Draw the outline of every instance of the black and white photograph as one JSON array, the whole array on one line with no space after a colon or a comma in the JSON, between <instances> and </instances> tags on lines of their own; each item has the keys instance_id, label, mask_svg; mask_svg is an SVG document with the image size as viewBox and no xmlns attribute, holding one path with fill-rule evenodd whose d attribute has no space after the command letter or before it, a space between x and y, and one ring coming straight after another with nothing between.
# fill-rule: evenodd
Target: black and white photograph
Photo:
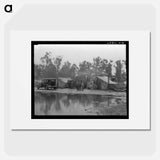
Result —
<instances>
[{"instance_id":1,"label":"black and white photograph","mask_svg":"<svg viewBox=\"0 0 160 160\"><path fill-rule=\"evenodd\" d=\"M31 41L31 53L32 63L31 67L32 73L31 79L32 83L31 90L32 101L31 110L31 118L34 119L96 119L129 119L129 107L128 74L129 41Z\"/></svg>"}]
</instances>

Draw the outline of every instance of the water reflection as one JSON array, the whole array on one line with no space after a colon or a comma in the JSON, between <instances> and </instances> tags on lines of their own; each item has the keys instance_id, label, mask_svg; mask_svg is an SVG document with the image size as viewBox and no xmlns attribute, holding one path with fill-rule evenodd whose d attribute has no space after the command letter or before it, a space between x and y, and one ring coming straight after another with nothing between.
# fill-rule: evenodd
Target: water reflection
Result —
<instances>
[{"instance_id":1,"label":"water reflection","mask_svg":"<svg viewBox=\"0 0 160 160\"><path fill-rule=\"evenodd\" d=\"M70 94L54 93L35 93L35 114L38 115L126 115L126 99L124 98L118 98L109 96L93 95L73 94L75 95Z\"/></svg>"}]
</instances>

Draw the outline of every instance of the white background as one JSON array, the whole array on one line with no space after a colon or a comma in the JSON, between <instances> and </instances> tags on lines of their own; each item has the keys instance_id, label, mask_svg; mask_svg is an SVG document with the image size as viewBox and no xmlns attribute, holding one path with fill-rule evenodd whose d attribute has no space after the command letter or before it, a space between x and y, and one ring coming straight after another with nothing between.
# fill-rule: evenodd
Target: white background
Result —
<instances>
[{"instance_id":1,"label":"white background","mask_svg":"<svg viewBox=\"0 0 160 160\"><path fill-rule=\"evenodd\" d=\"M58 31L55 32L51 31L46 32L44 31L10 31L10 42L8 45L10 49L10 62L9 66L10 68L8 78L6 78L10 80L10 90L9 88L10 95L9 99L10 103L11 119L11 129L123 129L127 130L132 129L150 129L150 96L149 92L150 86L150 59L149 61L150 53L150 33L146 31L121 32L115 31L111 31L107 32L103 31L100 32L96 31L76 31L72 32ZM62 119L60 120L52 119L42 120L36 119L31 119L31 40L41 40L45 41L60 40L92 40L117 41L115 40L129 41L129 119L94 119L88 120L76 119L66 120Z\"/></svg>"},{"instance_id":2,"label":"white background","mask_svg":"<svg viewBox=\"0 0 160 160\"><path fill-rule=\"evenodd\" d=\"M126 14L125 18L116 19L115 21L111 18L108 24L103 26L102 24L104 21L91 27L89 23L93 24L92 20L87 23L87 18L86 20L87 26L91 29L95 28L99 30L109 29L124 30L130 29L131 30L152 30L154 33L152 41L152 113L152 130L148 132L127 131L121 132L55 132L14 132L10 131L9 120L9 111L6 102L4 106L4 93L5 89L3 75L0 79L1 83L1 99L0 126L0 136L1 140L0 147L0 159L9 159L21 160L25 159L29 160L34 159L81 159L121 159L126 160L130 159L151 160L156 160L160 159L160 124L159 126L160 119L159 114L160 110L159 108L160 104L159 100L160 90L160 74L159 70L160 66L159 60L160 58L159 54L160 50L159 44L160 40L159 34L160 22L160 1L158 0L107 0L86 0L77 1L77 0L59 0L55 3L64 4L66 3L71 4L73 3L78 4L98 4L103 6L111 4L113 5L117 5L121 4L123 7L129 4L133 6L133 10L129 9L127 13L125 11L121 13L117 10L108 16L116 18L119 15ZM7 14L3 12L3 6L7 1L1 1L2 5L0 5L0 31L1 35L0 40L1 53L4 53L4 28L6 28L6 22L10 21L17 12L21 9L23 4L44 3L52 4L56 1L45 0L45 2L42 0L19 0L11 2L14 4L14 10L13 14ZM4 65L4 54L1 54L0 62L1 75L5 74ZM141 5L142 11L136 10L134 5ZM151 6L147 10L142 7L147 4ZM68 26L68 29L74 30L75 26ZM151 19L156 19L156 27L155 25ZM20 29L25 24L23 20ZM153 10L156 11L154 16L152 16ZM27 11L26 15L32 16ZM83 28L79 23L78 25ZM115 23L118 21L119 24Z\"/></svg>"}]
</instances>

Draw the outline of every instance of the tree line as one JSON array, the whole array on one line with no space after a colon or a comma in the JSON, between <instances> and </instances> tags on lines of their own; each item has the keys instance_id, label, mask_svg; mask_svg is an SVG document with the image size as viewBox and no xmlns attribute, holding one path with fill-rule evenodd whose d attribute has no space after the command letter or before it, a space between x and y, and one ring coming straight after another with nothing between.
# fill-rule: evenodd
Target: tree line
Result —
<instances>
[{"instance_id":1,"label":"tree line","mask_svg":"<svg viewBox=\"0 0 160 160\"><path fill-rule=\"evenodd\" d=\"M79 63L79 65L73 64L72 64L68 61L62 63L62 59L64 59L60 56L54 57L53 56L51 52L46 52L44 56L40 58L41 63L39 64L34 64L34 77L37 81L37 79L46 78L52 78L65 77L69 77L73 79L76 77L80 77L85 76L90 77L98 75L103 75L107 76L111 79L116 82L122 82L126 81L126 60L118 60L115 62L111 61L113 60L103 59L99 57L95 57L92 62L89 62L85 60ZM113 71L114 69L114 73Z\"/></svg>"}]
</instances>

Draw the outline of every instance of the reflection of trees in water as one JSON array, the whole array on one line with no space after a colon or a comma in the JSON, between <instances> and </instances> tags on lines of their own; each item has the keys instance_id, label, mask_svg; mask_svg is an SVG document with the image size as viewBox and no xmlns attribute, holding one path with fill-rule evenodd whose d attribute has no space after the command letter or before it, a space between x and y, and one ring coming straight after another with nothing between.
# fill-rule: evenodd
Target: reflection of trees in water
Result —
<instances>
[{"instance_id":1,"label":"reflection of trees in water","mask_svg":"<svg viewBox=\"0 0 160 160\"><path fill-rule=\"evenodd\" d=\"M54 107L56 111L61 110L60 101L59 102L60 96L59 94L41 94L37 93L39 94L35 96L35 103L37 100L40 104L42 103L46 104L41 108L42 112L46 115L49 114L50 111L52 106L54 106Z\"/></svg>"},{"instance_id":2,"label":"reflection of trees in water","mask_svg":"<svg viewBox=\"0 0 160 160\"><path fill-rule=\"evenodd\" d=\"M61 95L61 99L60 99L64 106L68 107L72 104L70 104L70 100L69 95L65 94L66 95Z\"/></svg>"},{"instance_id":3,"label":"reflection of trees in water","mask_svg":"<svg viewBox=\"0 0 160 160\"><path fill-rule=\"evenodd\" d=\"M102 106L103 103L103 106L110 106L111 102L111 99L113 99L109 96L105 96L97 95L93 97L93 103L94 107L97 107Z\"/></svg>"},{"instance_id":4,"label":"reflection of trees in water","mask_svg":"<svg viewBox=\"0 0 160 160\"><path fill-rule=\"evenodd\" d=\"M46 116L51 110L53 106L56 112L62 110L62 106L67 107L71 107L74 105L80 105L84 107L91 105L96 108L103 107L110 107L125 103L126 102L121 102L123 101L119 98L116 98L111 96L93 95L73 94L75 95L70 94L54 93L36 93L35 96L35 103L36 103L41 106L40 107L41 112L43 112Z\"/></svg>"},{"instance_id":5,"label":"reflection of trees in water","mask_svg":"<svg viewBox=\"0 0 160 160\"><path fill-rule=\"evenodd\" d=\"M43 95L43 96L45 100L44 102L45 102L44 110L43 110L45 115L47 115L51 109L51 107L53 103L53 99L57 98L56 97L55 95L50 96L52 95L48 94L49 95L43 94Z\"/></svg>"},{"instance_id":6,"label":"reflection of trees in water","mask_svg":"<svg viewBox=\"0 0 160 160\"><path fill-rule=\"evenodd\" d=\"M117 98L113 96L106 96L96 95L98 96L93 96L93 103L94 107L110 107L115 106L121 104L125 104L121 98Z\"/></svg>"},{"instance_id":7,"label":"reflection of trees in water","mask_svg":"<svg viewBox=\"0 0 160 160\"><path fill-rule=\"evenodd\" d=\"M66 95L68 97L63 100L64 105L68 105L67 106L71 104L71 103L74 104L78 103L83 106L86 107L84 106L94 105L94 107L98 107L101 102L105 102L108 106L112 103L112 97L108 96L94 95L89 95L77 94L73 95L70 94Z\"/></svg>"},{"instance_id":8,"label":"reflection of trees in water","mask_svg":"<svg viewBox=\"0 0 160 160\"><path fill-rule=\"evenodd\" d=\"M54 106L56 110L56 111L60 111L61 109L60 101L59 101L61 97L59 94L55 94L55 98L54 101L55 99ZM53 99L52 100L53 102Z\"/></svg>"},{"instance_id":9,"label":"reflection of trees in water","mask_svg":"<svg viewBox=\"0 0 160 160\"><path fill-rule=\"evenodd\" d=\"M85 95L76 95L72 97L75 98L76 101L80 103L80 105L85 106L89 104L90 102L89 103L90 99L86 96L85 98Z\"/></svg>"},{"instance_id":10,"label":"reflection of trees in water","mask_svg":"<svg viewBox=\"0 0 160 160\"><path fill-rule=\"evenodd\" d=\"M40 93L36 93L35 95L34 93L35 101L35 105L37 106L35 111L35 115L37 112L39 114L40 113L44 113L44 105L45 99Z\"/></svg>"},{"instance_id":11,"label":"reflection of trees in water","mask_svg":"<svg viewBox=\"0 0 160 160\"><path fill-rule=\"evenodd\" d=\"M45 101L44 114L47 115L51 108L52 104L53 103L51 98L49 97L51 96L45 96Z\"/></svg>"},{"instance_id":12,"label":"reflection of trees in water","mask_svg":"<svg viewBox=\"0 0 160 160\"><path fill-rule=\"evenodd\" d=\"M40 104L45 103L45 109L43 109L43 111L46 115L47 114L49 110L50 110L52 105L53 105L56 110L60 110L61 108L61 104L62 102L64 106L67 107L71 106L71 105L79 103L79 104L83 106L87 106L93 103L94 99L93 95L83 95L81 94L77 95L79 94L74 95L68 94L63 94L59 93L53 94L47 94L37 93L36 98L35 96L35 101L38 101Z\"/></svg>"},{"instance_id":13,"label":"reflection of trees in water","mask_svg":"<svg viewBox=\"0 0 160 160\"><path fill-rule=\"evenodd\" d=\"M78 103L82 106L86 106L90 104L91 104L92 100L92 96L85 95L79 94L72 95L71 94L67 95L68 98L67 99L71 101L72 104L77 104Z\"/></svg>"}]
</instances>

